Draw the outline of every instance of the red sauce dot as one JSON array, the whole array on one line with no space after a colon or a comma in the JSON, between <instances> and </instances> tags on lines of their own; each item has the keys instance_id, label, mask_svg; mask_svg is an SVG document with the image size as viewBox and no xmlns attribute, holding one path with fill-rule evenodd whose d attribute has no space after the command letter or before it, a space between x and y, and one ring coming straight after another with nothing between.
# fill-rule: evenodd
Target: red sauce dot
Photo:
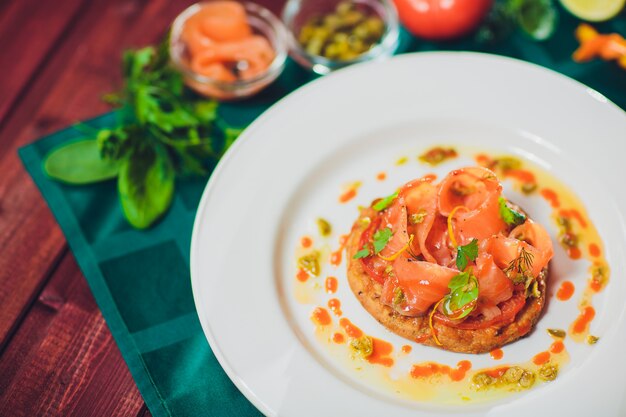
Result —
<instances>
[{"instance_id":1,"label":"red sauce dot","mask_svg":"<svg viewBox=\"0 0 626 417\"><path fill-rule=\"evenodd\" d=\"M581 313L576 319L573 324L572 330L574 334L579 334L585 332L590 323L595 316L595 309L591 306L586 306Z\"/></svg>"},{"instance_id":2,"label":"red sauce dot","mask_svg":"<svg viewBox=\"0 0 626 417\"><path fill-rule=\"evenodd\" d=\"M372 338L373 343L373 347L372 354L367 357L368 362L374 364L378 364L386 367L390 367L394 365L394 360L389 356L393 351L393 346L388 342L376 338Z\"/></svg>"},{"instance_id":3,"label":"red sauce dot","mask_svg":"<svg viewBox=\"0 0 626 417\"><path fill-rule=\"evenodd\" d=\"M342 316L341 305L340 300L333 298L328 301L328 306L333 313L338 316Z\"/></svg>"},{"instance_id":4,"label":"red sauce dot","mask_svg":"<svg viewBox=\"0 0 626 417\"><path fill-rule=\"evenodd\" d=\"M498 349L495 349L490 352L490 356L495 360L499 360L503 358L503 353L502 349L496 348Z\"/></svg>"},{"instance_id":5,"label":"red sauce dot","mask_svg":"<svg viewBox=\"0 0 626 417\"><path fill-rule=\"evenodd\" d=\"M352 323L346 318L342 318L339 322L340 325L344 330L349 337L358 338L362 336L363 332L356 326Z\"/></svg>"},{"instance_id":6,"label":"red sauce dot","mask_svg":"<svg viewBox=\"0 0 626 417\"><path fill-rule=\"evenodd\" d=\"M582 255L582 254L579 248L577 247L570 247L569 249L568 247L567 253L570 258L574 260L580 259Z\"/></svg>"},{"instance_id":7,"label":"red sauce dot","mask_svg":"<svg viewBox=\"0 0 626 417\"><path fill-rule=\"evenodd\" d=\"M401 347L401 351L406 354L410 353L412 351L412 347L409 345L404 345Z\"/></svg>"},{"instance_id":8,"label":"red sauce dot","mask_svg":"<svg viewBox=\"0 0 626 417\"><path fill-rule=\"evenodd\" d=\"M484 167L488 166L491 161L491 160L488 155L483 154L479 154L475 156L475 159L478 164Z\"/></svg>"},{"instance_id":9,"label":"red sauce dot","mask_svg":"<svg viewBox=\"0 0 626 417\"><path fill-rule=\"evenodd\" d=\"M334 252L331 253L330 260L331 265L336 266L340 265L342 260L342 249L341 247L338 251Z\"/></svg>"},{"instance_id":10,"label":"red sauce dot","mask_svg":"<svg viewBox=\"0 0 626 417\"><path fill-rule=\"evenodd\" d=\"M548 352L541 352L533 357L533 362L537 365L542 365L548 362L550 358L550 353Z\"/></svg>"},{"instance_id":11,"label":"red sauce dot","mask_svg":"<svg viewBox=\"0 0 626 417\"><path fill-rule=\"evenodd\" d=\"M310 248L313 242L311 238L307 236L305 236L301 238L301 246L304 248Z\"/></svg>"},{"instance_id":12,"label":"red sauce dot","mask_svg":"<svg viewBox=\"0 0 626 417\"><path fill-rule=\"evenodd\" d=\"M380 181L384 181L385 180L387 176L385 172L379 172L376 177L376 179Z\"/></svg>"},{"instance_id":13,"label":"red sauce dot","mask_svg":"<svg viewBox=\"0 0 626 417\"><path fill-rule=\"evenodd\" d=\"M541 196L548 201L553 208L558 208L560 205L559 198L558 200L558 195L553 190L545 188L540 191Z\"/></svg>"},{"instance_id":14,"label":"red sauce dot","mask_svg":"<svg viewBox=\"0 0 626 417\"><path fill-rule=\"evenodd\" d=\"M335 333L333 336L333 342L338 343L336 344L341 344L345 342L345 338L343 334L339 333Z\"/></svg>"},{"instance_id":15,"label":"red sauce dot","mask_svg":"<svg viewBox=\"0 0 626 417\"><path fill-rule=\"evenodd\" d=\"M356 197L357 194L356 189L352 188L342 194L339 198L339 202L341 203L345 203Z\"/></svg>"},{"instance_id":16,"label":"red sauce dot","mask_svg":"<svg viewBox=\"0 0 626 417\"><path fill-rule=\"evenodd\" d=\"M449 372L450 377L452 381L460 381L464 379L466 374L468 370L470 370L472 365L470 361L464 360L459 362L458 361L457 368Z\"/></svg>"},{"instance_id":17,"label":"red sauce dot","mask_svg":"<svg viewBox=\"0 0 626 417\"><path fill-rule=\"evenodd\" d=\"M485 371L485 375L486 374L491 377L496 379L501 377L510 367L506 366L508 367L502 367L489 370Z\"/></svg>"},{"instance_id":18,"label":"red sauce dot","mask_svg":"<svg viewBox=\"0 0 626 417\"><path fill-rule=\"evenodd\" d=\"M331 324L332 320L328 312L325 308L320 307L316 307L313 312L311 316L312 321L316 324L321 326L325 326Z\"/></svg>"},{"instance_id":19,"label":"red sauce dot","mask_svg":"<svg viewBox=\"0 0 626 417\"><path fill-rule=\"evenodd\" d=\"M349 235L341 235L339 238L339 243L342 248L344 247L347 242Z\"/></svg>"},{"instance_id":20,"label":"red sauce dot","mask_svg":"<svg viewBox=\"0 0 626 417\"><path fill-rule=\"evenodd\" d=\"M574 293L575 289L575 288L574 284L570 281L563 281L560 286L557 292L556 297L558 300L562 301L566 301L570 299Z\"/></svg>"},{"instance_id":21,"label":"red sauce dot","mask_svg":"<svg viewBox=\"0 0 626 417\"><path fill-rule=\"evenodd\" d=\"M308 279L309 278L309 274L303 269L299 269L298 274L297 272L296 278L301 282L306 282Z\"/></svg>"},{"instance_id":22,"label":"red sauce dot","mask_svg":"<svg viewBox=\"0 0 626 417\"><path fill-rule=\"evenodd\" d=\"M550 350L550 352L557 354L562 352L563 351L565 347L563 342L561 341L556 341L551 345Z\"/></svg>"},{"instance_id":23,"label":"red sauce dot","mask_svg":"<svg viewBox=\"0 0 626 417\"><path fill-rule=\"evenodd\" d=\"M602 289L602 283L594 279L591 279L589 283L589 288L596 293L601 291Z\"/></svg>"},{"instance_id":24,"label":"red sauce dot","mask_svg":"<svg viewBox=\"0 0 626 417\"><path fill-rule=\"evenodd\" d=\"M325 283L325 289L327 293L332 294L336 292L338 286L338 282L336 278L331 276L330 276L326 278Z\"/></svg>"},{"instance_id":25,"label":"red sauce dot","mask_svg":"<svg viewBox=\"0 0 626 417\"><path fill-rule=\"evenodd\" d=\"M597 244L593 243L592 242L589 246L589 252L591 256L596 257L600 256L601 252L599 247Z\"/></svg>"}]
</instances>

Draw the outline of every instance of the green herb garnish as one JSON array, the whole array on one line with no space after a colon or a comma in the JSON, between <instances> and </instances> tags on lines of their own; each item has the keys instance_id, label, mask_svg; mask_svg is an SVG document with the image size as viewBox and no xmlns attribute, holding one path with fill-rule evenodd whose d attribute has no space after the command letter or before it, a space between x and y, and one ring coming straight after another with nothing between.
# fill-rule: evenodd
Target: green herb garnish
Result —
<instances>
[{"instance_id":1,"label":"green herb garnish","mask_svg":"<svg viewBox=\"0 0 626 417\"><path fill-rule=\"evenodd\" d=\"M377 254L382 251L387 244L393 233L390 228L386 227L375 232L373 236L373 240L374 254Z\"/></svg>"},{"instance_id":2,"label":"green herb garnish","mask_svg":"<svg viewBox=\"0 0 626 417\"><path fill-rule=\"evenodd\" d=\"M397 190L396 192L380 200L372 206L377 211L381 211L385 209L390 206L393 201L397 198L398 194Z\"/></svg>"},{"instance_id":3,"label":"green herb garnish","mask_svg":"<svg viewBox=\"0 0 626 417\"><path fill-rule=\"evenodd\" d=\"M365 244L353 257L353 259L359 259L367 257L371 255L371 253L369 249Z\"/></svg>"},{"instance_id":4,"label":"green herb garnish","mask_svg":"<svg viewBox=\"0 0 626 417\"><path fill-rule=\"evenodd\" d=\"M521 247L519 256L511 261L503 271L507 276L510 279L516 284L524 282L528 283L526 286L528 289L529 279L532 280L531 274L534 259L534 255L523 247Z\"/></svg>"},{"instance_id":5,"label":"green herb garnish","mask_svg":"<svg viewBox=\"0 0 626 417\"><path fill-rule=\"evenodd\" d=\"M444 297L442 305L444 312L447 316L453 319L460 319L465 317L473 311L476 306L479 292L478 281L470 270L459 274L453 277L447 286L451 292Z\"/></svg>"},{"instance_id":6,"label":"green herb garnish","mask_svg":"<svg viewBox=\"0 0 626 417\"><path fill-rule=\"evenodd\" d=\"M505 198L499 196L499 212L500 216L507 225L512 225L516 226L521 224L526 221L526 216L513 209L509 207Z\"/></svg>"},{"instance_id":7,"label":"green herb garnish","mask_svg":"<svg viewBox=\"0 0 626 417\"><path fill-rule=\"evenodd\" d=\"M118 190L123 211L130 224L141 229L149 227L166 212L171 204L176 176L207 175L214 164L242 131L226 125L217 115L217 102L199 98L184 88L182 75L170 65L166 41L159 48L150 47L126 52L123 57L123 73L125 84L122 92L105 95L105 101L120 108L118 127L94 130L88 134L93 138L63 145L49 153L44 162L44 171L51 178L75 185L87 184L117 178Z\"/></svg>"},{"instance_id":8,"label":"green herb garnish","mask_svg":"<svg viewBox=\"0 0 626 417\"><path fill-rule=\"evenodd\" d=\"M468 262L475 261L478 255L478 240L474 238L471 242L466 245L459 246L457 250L456 265L459 271L464 271L467 266Z\"/></svg>"},{"instance_id":9,"label":"green herb garnish","mask_svg":"<svg viewBox=\"0 0 626 417\"><path fill-rule=\"evenodd\" d=\"M521 29L527 36L537 41L542 41L551 37L555 31L558 21L558 14L554 4L553 0L496 0L490 12L477 32L476 38L479 42L486 43L493 43L501 41L510 35L517 28Z\"/></svg>"}]
</instances>

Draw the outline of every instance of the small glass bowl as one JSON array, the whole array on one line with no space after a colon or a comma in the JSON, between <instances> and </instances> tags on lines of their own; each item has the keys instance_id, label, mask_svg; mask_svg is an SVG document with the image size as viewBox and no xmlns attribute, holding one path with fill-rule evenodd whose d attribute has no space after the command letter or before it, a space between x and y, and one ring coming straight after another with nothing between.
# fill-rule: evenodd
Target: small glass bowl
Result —
<instances>
[{"instance_id":1,"label":"small glass bowl","mask_svg":"<svg viewBox=\"0 0 626 417\"><path fill-rule=\"evenodd\" d=\"M291 57L300 64L318 74L323 75L340 68L354 64L372 60L384 59L393 55L399 44L399 21L396 9L391 0L354 0L348 2L366 9L379 17L385 23L385 30L379 42L369 50L353 59L345 60L332 60L323 56L310 54L302 46L297 38L303 26L312 18L333 12L339 3L346 3L346 0L289 0L283 9L282 18L289 32L289 44Z\"/></svg>"},{"instance_id":2,"label":"small glass bowl","mask_svg":"<svg viewBox=\"0 0 626 417\"><path fill-rule=\"evenodd\" d=\"M249 2L243 3L246 13L248 22L253 32L266 38L274 51L275 56L269 67L262 73L250 79L229 82L211 78L193 71L188 64L189 57L186 45L181 38L182 31L186 20L199 11L206 2L192 5L183 11L173 22L170 35L169 48L170 57L173 64L183 75L186 85L200 94L204 96L221 100L234 100L248 97L258 92L275 80L281 73L284 68L288 50L287 40L288 36L285 26L272 12L257 4Z\"/></svg>"}]
</instances>

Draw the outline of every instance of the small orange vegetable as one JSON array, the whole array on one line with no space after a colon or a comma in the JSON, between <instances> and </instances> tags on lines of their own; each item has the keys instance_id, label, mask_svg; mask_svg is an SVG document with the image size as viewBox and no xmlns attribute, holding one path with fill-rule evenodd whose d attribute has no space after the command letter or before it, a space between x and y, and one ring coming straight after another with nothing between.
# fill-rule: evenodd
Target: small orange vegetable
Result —
<instances>
[{"instance_id":1,"label":"small orange vegetable","mask_svg":"<svg viewBox=\"0 0 626 417\"><path fill-rule=\"evenodd\" d=\"M574 33L580 43L580 47L573 53L573 59L577 62L586 62L598 57L608 61L611 60L616 60L621 67L626 68L626 39L617 33L609 34L599 34L592 26L585 24L580 24Z\"/></svg>"}]
</instances>

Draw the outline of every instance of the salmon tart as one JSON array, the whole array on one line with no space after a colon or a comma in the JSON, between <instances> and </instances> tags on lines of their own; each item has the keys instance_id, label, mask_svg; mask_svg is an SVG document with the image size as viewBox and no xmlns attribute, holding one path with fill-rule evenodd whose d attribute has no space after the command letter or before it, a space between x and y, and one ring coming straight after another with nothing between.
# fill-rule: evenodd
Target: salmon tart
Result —
<instances>
[{"instance_id":1,"label":"salmon tart","mask_svg":"<svg viewBox=\"0 0 626 417\"><path fill-rule=\"evenodd\" d=\"M392 195L375 201L371 206L363 209L353 227L346 246L349 258L347 275L350 287L366 310L388 329L410 340L451 351L469 353L483 353L505 345L529 333L539 318L544 305L549 262L553 255L552 242L546 230L530 219L522 209L502 197L502 187L494 172L482 167L468 167L452 171L438 184L431 175L408 182Z\"/></svg>"}]
</instances>

